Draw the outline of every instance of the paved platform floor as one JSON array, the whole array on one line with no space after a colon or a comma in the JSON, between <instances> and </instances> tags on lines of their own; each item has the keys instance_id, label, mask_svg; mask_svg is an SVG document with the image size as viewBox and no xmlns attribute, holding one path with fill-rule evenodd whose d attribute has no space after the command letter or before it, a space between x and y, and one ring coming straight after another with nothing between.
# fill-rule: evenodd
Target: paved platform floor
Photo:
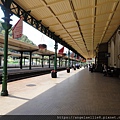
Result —
<instances>
[{"instance_id":1,"label":"paved platform floor","mask_svg":"<svg viewBox=\"0 0 120 120\"><path fill-rule=\"evenodd\" d=\"M9 83L8 82L8 86L9 96L6 97L0 96L0 114L3 115L7 114L8 115L120 115L120 79L111 77L106 77L102 75L104 74L98 73L91 73L87 68L83 69L77 69L76 71L72 70L71 71L70 73L66 73L66 71L62 71L58 72L58 78L51 78L50 74L35 77ZM1 90L1 86L0 84L0 88Z\"/></svg>"}]
</instances>

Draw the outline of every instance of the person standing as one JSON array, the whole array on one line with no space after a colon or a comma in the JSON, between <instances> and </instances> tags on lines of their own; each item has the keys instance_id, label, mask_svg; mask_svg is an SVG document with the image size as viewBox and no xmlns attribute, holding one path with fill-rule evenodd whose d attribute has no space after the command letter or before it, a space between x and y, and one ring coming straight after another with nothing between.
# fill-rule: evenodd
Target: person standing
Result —
<instances>
[{"instance_id":1,"label":"person standing","mask_svg":"<svg viewBox=\"0 0 120 120\"><path fill-rule=\"evenodd\" d=\"M107 65L105 63L103 66L103 70L104 76L107 76Z\"/></svg>"}]
</instances>

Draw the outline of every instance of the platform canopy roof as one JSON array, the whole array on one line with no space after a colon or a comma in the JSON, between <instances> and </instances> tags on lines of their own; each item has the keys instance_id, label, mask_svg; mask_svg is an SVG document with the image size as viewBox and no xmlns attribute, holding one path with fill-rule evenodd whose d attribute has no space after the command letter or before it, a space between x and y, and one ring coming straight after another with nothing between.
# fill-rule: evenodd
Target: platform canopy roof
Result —
<instances>
[{"instance_id":1,"label":"platform canopy roof","mask_svg":"<svg viewBox=\"0 0 120 120\"><path fill-rule=\"evenodd\" d=\"M38 47L34 45L29 44L15 39L9 38L8 43L8 48L11 49L18 51L29 52L30 51L34 51L38 50ZM1 34L0 36L0 47L3 48L4 48L4 38Z\"/></svg>"},{"instance_id":2,"label":"platform canopy roof","mask_svg":"<svg viewBox=\"0 0 120 120\"><path fill-rule=\"evenodd\" d=\"M9 57L10 56L17 57L21 57L21 54L12 52L8 52ZM4 51L0 51L0 55L3 56L4 55ZM27 57L25 58L29 57L29 55L23 54L23 57Z\"/></svg>"},{"instance_id":3,"label":"platform canopy roof","mask_svg":"<svg viewBox=\"0 0 120 120\"><path fill-rule=\"evenodd\" d=\"M39 49L38 46L29 44L21 41L19 40L14 39L10 38L8 40L8 48L14 50L21 52L21 51L26 52L30 52L31 51L34 53L32 54L44 55L45 56L54 55L54 52L46 49ZM0 47L3 48L4 48L4 38L1 34L0 36ZM8 55L13 56L19 57L22 55L18 53L8 52ZM42 58L39 56L32 56L32 58ZM29 55L25 54L23 54L23 57L29 57ZM0 55L4 55L4 52L2 51L0 51ZM58 53L58 58L60 56Z\"/></svg>"},{"instance_id":4,"label":"platform canopy roof","mask_svg":"<svg viewBox=\"0 0 120 120\"><path fill-rule=\"evenodd\" d=\"M76 51L83 56L83 57L88 58L94 57L96 48L99 44L103 43L108 42L111 37L120 24L120 0L13 0L13 2L11 6L11 11L18 16L20 16L21 11L27 11L29 15L26 21L28 23L35 27L35 25L32 18L35 18L35 20L41 22L41 24L47 28L57 36L62 39L62 41L66 43L70 46ZM39 29L39 26L37 26L38 30L43 31Z\"/></svg>"},{"instance_id":5,"label":"platform canopy roof","mask_svg":"<svg viewBox=\"0 0 120 120\"><path fill-rule=\"evenodd\" d=\"M8 52L8 55L15 57L21 57L21 54L12 52ZM23 54L23 58L24 57L28 58L30 56L26 54Z\"/></svg>"},{"instance_id":6,"label":"platform canopy roof","mask_svg":"<svg viewBox=\"0 0 120 120\"><path fill-rule=\"evenodd\" d=\"M33 52L34 54L45 55L45 56L54 55L54 52L46 49L40 49L37 51Z\"/></svg>"},{"instance_id":7,"label":"platform canopy roof","mask_svg":"<svg viewBox=\"0 0 120 120\"><path fill-rule=\"evenodd\" d=\"M21 54L12 52L8 52L8 54L9 56L18 57L20 58L21 57ZM40 59L42 57L37 55L38 56L34 56L32 55L33 60L34 59L36 58ZM26 58L29 58L30 56L31 55L23 54L22 56ZM0 51L0 56L3 56L4 54L4 52L2 51Z\"/></svg>"},{"instance_id":8,"label":"platform canopy roof","mask_svg":"<svg viewBox=\"0 0 120 120\"><path fill-rule=\"evenodd\" d=\"M54 52L47 50L41 50L37 47L39 46L29 44L21 41L19 40L14 39L10 38L8 40L8 48L14 50L21 52L21 51L26 52L30 52L30 51L37 54L44 55L48 54L49 55L54 54ZM0 36L0 47L3 48L4 48L4 38L1 34ZM8 52L10 53L10 54L14 56L14 55L18 55L19 54L13 53ZM29 56L28 54L27 56Z\"/></svg>"}]
</instances>

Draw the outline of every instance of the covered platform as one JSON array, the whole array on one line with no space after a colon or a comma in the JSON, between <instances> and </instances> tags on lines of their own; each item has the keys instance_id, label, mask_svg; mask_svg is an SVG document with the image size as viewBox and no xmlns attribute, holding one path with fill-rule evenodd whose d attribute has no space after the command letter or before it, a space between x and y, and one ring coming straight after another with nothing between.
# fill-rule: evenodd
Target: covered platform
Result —
<instances>
[{"instance_id":1,"label":"covered platform","mask_svg":"<svg viewBox=\"0 0 120 120\"><path fill-rule=\"evenodd\" d=\"M10 27L10 18L13 13L19 17L24 14L24 21L32 26L55 41L54 66L54 70L51 71L52 74L48 74L40 76L25 79L8 83L8 92L7 89L7 61L6 56L7 52L7 45L10 49L10 42L6 43L4 59L5 67L3 77L3 83L0 87L1 91L0 102L1 107L0 112L1 115L120 115L120 81L119 79L120 75L120 71L118 71L118 76L113 77L105 76L99 72L104 72L102 67L103 63L109 67L113 67L119 70L120 68L120 26L120 19L119 15L120 7L120 0L53 0L8 0L1 0L0 3L5 16L3 25L6 25L7 29L3 26L6 32L5 36L7 38ZM70 70L70 49L74 54L73 62L77 57L81 57L83 61L89 58L94 58L97 70L92 73L86 68L82 68L74 70L72 69ZM68 60L67 73L64 71L57 72L57 55L58 43L69 49L68 52L69 59L64 56L65 62ZM19 50L19 46L15 46L12 40L11 45L16 49L21 52L21 60L22 58L23 50L26 52L30 52L30 64L33 51L34 52L40 52L36 46L32 48ZM50 55L48 60L54 53L45 53ZM20 63L22 70L22 59ZM68 70L72 71L68 75ZM3 43L2 43L0 47L3 47ZM29 68L31 72L31 64ZM42 59L45 57L42 55ZM2 96L7 96L5 97L1 97Z\"/></svg>"},{"instance_id":2,"label":"covered platform","mask_svg":"<svg viewBox=\"0 0 120 120\"><path fill-rule=\"evenodd\" d=\"M84 59L95 58L95 64L98 65L98 71L100 71L100 69L99 69L103 63L110 67L114 67L114 64L119 70L120 68L120 62L119 58L120 54L119 48L120 44L119 40L120 30L120 22L119 18L120 4L120 0L83 0L57 0L59 1L51 0L40 0L42 1L34 0L35 1L29 0L30 1L22 0L24 1L18 0L10 0L12 1L8 2L9 6L6 6L7 1L2 1L0 2L1 6L5 6L7 8L14 14L19 17L21 17L24 13L25 17L24 21L32 26L36 29L49 37L55 41L56 45L59 43L66 47L77 55ZM57 52L57 46L56 48L55 46L56 50Z\"/></svg>"},{"instance_id":3,"label":"covered platform","mask_svg":"<svg viewBox=\"0 0 120 120\"><path fill-rule=\"evenodd\" d=\"M70 74L66 74L66 71L62 71L58 72L58 78L51 78L49 74L44 75L30 78L18 81L8 83L8 89L10 92L9 96L5 97L0 97L0 105L2 109L0 109L0 114L3 115L120 115L120 101L119 103L120 97L120 81L118 78L110 77L106 77L102 75L104 74L98 73L92 73L86 68L82 68L75 71L73 69ZM1 86L0 84L0 88L1 90ZM49 120L51 120L50 117Z\"/></svg>"},{"instance_id":4,"label":"covered platform","mask_svg":"<svg viewBox=\"0 0 120 120\"><path fill-rule=\"evenodd\" d=\"M17 51L16 53L12 52L8 52L8 55L11 56L18 57L20 60L20 66L7 66L10 67L20 67L22 69L24 66L25 68L25 59L29 59L29 69L31 69L32 65L33 59L36 59L36 64L37 62L38 58L40 62L41 59L41 66L44 67L43 61L45 60L44 56L48 56L49 69L51 65L50 64L50 60L53 60L54 58L55 52L45 49L39 49L38 46L29 44L12 38L9 38L8 41L8 48L12 50ZM0 48L4 48L4 36L0 35ZM68 56L64 56L57 54L57 56L58 58L62 58L67 60L68 58ZM0 56L3 56L4 54L4 52L2 51L0 51ZM24 65L22 65L22 59L24 59ZM28 52L28 54L24 53L27 52ZM70 59L72 59L71 57ZM59 60L60 63L60 59ZM1 65L0 67L1 69Z\"/></svg>"},{"instance_id":5,"label":"covered platform","mask_svg":"<svg viewBox=\"0 0 120 120\"><path fill-rule=\"evenodd\" d=\"M38 30L54 40L59 43L66 47L75 53L82 56L84 58L92 58L96 55L98 44L100 44L108 42L111 38L116 30L118 29L120 24L119 20L120 2L119 0L33 0L28 0L30 1L22 0L24 1L18 0L12 0L12 2L10 6L10 9L12 13L19 17L24 13L26 18L23 20ZM4 2L0 2L1 5Z\"/></svg>"}]
</instances>

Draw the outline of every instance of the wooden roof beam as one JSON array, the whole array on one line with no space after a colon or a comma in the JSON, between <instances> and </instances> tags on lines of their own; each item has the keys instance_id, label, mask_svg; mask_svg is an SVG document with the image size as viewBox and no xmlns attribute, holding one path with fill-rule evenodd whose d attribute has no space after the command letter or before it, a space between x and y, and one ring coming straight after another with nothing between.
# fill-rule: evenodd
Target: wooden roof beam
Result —
<instances>
[{"instance_id":1,"label":"wooden roof beam","mask_svg":"<svg viewBox=\"0 0 120 120\"><path fill-rule=\"evenodd\" d=\"M103 34L99 43L102 43L103 40L107 31L112 20L115 12L117 8L118 4L119 6L120 1L116 2L113 6L113 8L112 8L114 12L113 12L111 16L110 14L108 19L110 19L110 21L109 21L105 30L105 32L103 32Z\"/></svg>"},{"instance_id":2,"label":"wooden roof beam","mask_svg":"<svg viewBox=\"0 0 120 120\"><path fill-rule=\"evenodd\" d=\"M28 8L27 11L31 10L32 11L33 11L40 8L44 8L46 6L50 7L48 6L61 2L65 1L63 0L58 0L60 1L55 1L48 4L47 3L42 5L38 5L33 7ZM42 0L39 2L43 2L42 3L46 1Z\"/></svg>"}]
</instances>

